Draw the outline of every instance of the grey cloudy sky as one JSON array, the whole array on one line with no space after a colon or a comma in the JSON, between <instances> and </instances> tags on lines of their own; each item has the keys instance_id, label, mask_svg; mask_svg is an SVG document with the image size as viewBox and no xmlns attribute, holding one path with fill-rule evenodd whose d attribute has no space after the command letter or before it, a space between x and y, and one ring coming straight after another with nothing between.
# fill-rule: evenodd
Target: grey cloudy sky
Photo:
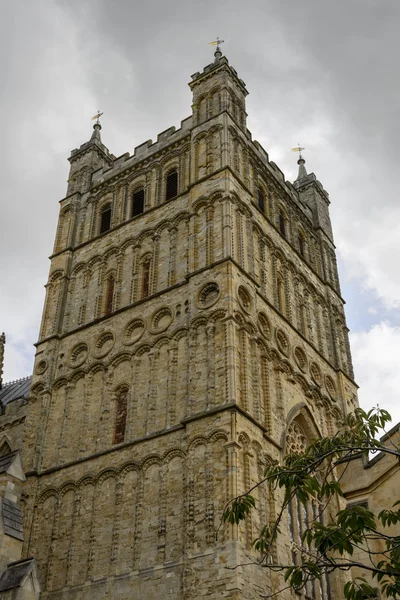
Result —
<instances>
[{"instance_id":1,"label":"grey cloudy sky","mask_svg":"<svg viewBox=\"0 0 400 600\"><path fill-rule=\"evenodd\" d=\"M212 48L206 44L218 35L225 40L223 51L246 83L250 93L247 103L249 128L290 180L295 179L296 163L290 148L299 142L306 147L307 170L314 171L330 194L332 219L337 247L357 381L361 385L360 399L362 406L387 406L400 421L400 208L397 175L399 132L400 81L398 77L400 9L399 0L247 0L146 0L3 0L0 27L0 115L2 136L0 170L2 211L0 245L1 267L0 300L0 326L7 334L5 381L31 373L34 343L37 337L49 264L58 213L58 201L65 195L69 152L91 137L91 117L99 107L103 112L103 141L117 157L170 126L176 125L191 112L191 97L187 85L190 75L212 61Z\"/></svg>"}]
</instances>

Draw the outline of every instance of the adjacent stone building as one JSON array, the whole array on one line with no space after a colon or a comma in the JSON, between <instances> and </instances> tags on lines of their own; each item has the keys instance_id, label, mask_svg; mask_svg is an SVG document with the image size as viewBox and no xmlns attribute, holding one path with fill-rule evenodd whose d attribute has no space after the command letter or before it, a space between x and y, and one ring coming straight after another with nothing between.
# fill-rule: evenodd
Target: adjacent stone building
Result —
<instances>
[{"instance_id":1,"label":"adjacent stone building","mask_svg":"<svg viewBox=\"0 0 400 600\"><path fill-rule=\"evenodd\" d=\"M233 568L255 557L251 545L261 523L274 518L278 506L267 490L257 491L258 509L242 527L220 525L224 504L259 480L266 464L280 458L285 451L303 447L312 437L334 433L338 419L357 404L346 324L337 271L327 193L300 158L298 179L291 185L246 128L246 86L217 47L214 62L192 76L193 111L177 131L173 128L116 159L101 141L101 124L97 122L90 140L71 153L67 196L62 200L31 387L22 456L26 477L24 500L24 556L36 557L42 598L77 600L170 598L174 600L215 599L249 600L280 589L281 581L255 566ZM287 519L285 532L275 550L277 560L287 561L303 524ZM339 573L318 587L306 589L303 598L338 598Z\"/></svg>"}]
</instances>

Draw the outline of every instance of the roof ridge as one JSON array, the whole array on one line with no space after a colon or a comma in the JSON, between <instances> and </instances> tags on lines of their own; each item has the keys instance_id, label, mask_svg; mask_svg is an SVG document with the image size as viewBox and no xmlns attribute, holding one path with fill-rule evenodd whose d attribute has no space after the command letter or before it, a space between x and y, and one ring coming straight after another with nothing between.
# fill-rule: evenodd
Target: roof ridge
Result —
<instances>
[{"instance_id":1,"label":"roof ridge","mask_svg":"<svg viewBox=\"0 0 400 600\"><path fill-rule=\"evenodd\" d=\"M21 383L28 380L32 378L32 375L28 375L28 376L23 377L15 380L3 383L3 389L17 383Z\"/></svg>"}]
</instances>

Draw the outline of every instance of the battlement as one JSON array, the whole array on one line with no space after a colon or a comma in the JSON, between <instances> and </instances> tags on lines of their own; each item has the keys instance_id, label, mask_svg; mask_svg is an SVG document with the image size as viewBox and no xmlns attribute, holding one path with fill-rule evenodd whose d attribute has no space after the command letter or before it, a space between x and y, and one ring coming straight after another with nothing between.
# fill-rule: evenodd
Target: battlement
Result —
<instances>
[{"instance_id":1,"label":"battlement","mask_svg":"<svg viewBox=\"0 0 400 600\"><path fill-rule=\"evenodd\" d=\"M155 142L150 139L135 147L132 155L128 152L115 159L111 167L99 169L93 173L92 179L92 183L96 185L128 168L134 166L138 163L162 151L167 147L172 144L180 141L189 134L192 124L192 115L181 121L179 130L172 126L158 134Z\"/></svg>"}]
</instances>

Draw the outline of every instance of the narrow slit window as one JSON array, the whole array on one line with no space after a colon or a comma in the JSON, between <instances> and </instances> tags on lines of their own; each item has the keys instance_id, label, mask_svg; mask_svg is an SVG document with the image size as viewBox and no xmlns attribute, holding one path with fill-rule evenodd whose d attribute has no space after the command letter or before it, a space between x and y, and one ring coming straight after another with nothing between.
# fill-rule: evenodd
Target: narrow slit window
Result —
<instances>
[{"instance_id":1,"label":"narrow slit window","mask_svg":"<svg viewBox=\"0 0 400 600\"><path fill-rule=\"evenodd\" d=\"M285 217L282 211L279 211L279 229L282 236L286 238L286 222Z\"/></svg>"},{"instance_id":2,"label":"narrow slit window","mask_svg":"<svg viewBox=\"0 0 400 600\"><path fill-rule=\"evenodd\" d=\"M258 189L258 206L259 210L263 213L265 212L265 200L264 195L261 189Z\"/></svg>"},{"instance_id":3,"label":"narrow slit window","mask_svg":"<svg viewBox=\"0 0 400 600\"><path fill-rule=\"evenodd\" d=\"M144 212L144 208L145 194L144 189L136 190L133 194L132 200L132 204L131 217L135 217Z\"/></svg>"},{"instance_id":4,"label":"narrow slit window","mask_svg":"<svg viewBox=\"0 0 400 600\"><path fill-rule=\"evenodd\" d=\"M142 298L145 298L149 296L150 292L150 275L151 265L151 261L149 258L143 265L142 287Z\"/></svg>"},{"instance_id":5,"label":"narrow slit window","mask_svg":"<svg viewBox=\"0 0 400 600\"><path fill-rule=\"evenodd\" d=\"M174 198L178 195L178 174L176 170L168 174L166 181L166 201L170 200Z\"/></svg>"},{"instance_id":6,"label":"narrow slit window","mask_svg":"<svg viewBox=\"0 0 400 600\"><path fill-rule=\"evenodd\" d=\"M112 313L113 309L113 303L114 293L115 281L114 276L110 276L107 281L106 299L105 306L105 315L109 315Z\"/></svg>"},{"instance_id":7,"label":"narrow slit window","mask_svg":"<svg viewBox=\"0 0 400 600\"><path fill-rule=\"evenodd\" d=\"M125 390L120 392L117 398L116 409L116 417L115 424L114 439L113 443L118 444L124 442L125 438L126 425L127 417L127 391Z\"/></svg>"},{"instance_id":8,"label":"narrow slit window","mask_svg":"<svg viewBox=\"0 0 400 600\"><path fill-rule=\"evenodd\" d=\"M102 210L101 215L100 230L100 234L105 232L109 230L111 227L111 207L109 206Z\"/></svg>"},{"instance_id":9,"label":"narrow slit window","mask_svg":"<svg viewBox=\"0 0 400 600\"><path fill-rule=\"evenodd\" d=\"M304 238L302 234L300 232L298 235L298 243L299 251L301 256L304 257L304 251L305 247Z\"/></svg>"}]
</instances>

